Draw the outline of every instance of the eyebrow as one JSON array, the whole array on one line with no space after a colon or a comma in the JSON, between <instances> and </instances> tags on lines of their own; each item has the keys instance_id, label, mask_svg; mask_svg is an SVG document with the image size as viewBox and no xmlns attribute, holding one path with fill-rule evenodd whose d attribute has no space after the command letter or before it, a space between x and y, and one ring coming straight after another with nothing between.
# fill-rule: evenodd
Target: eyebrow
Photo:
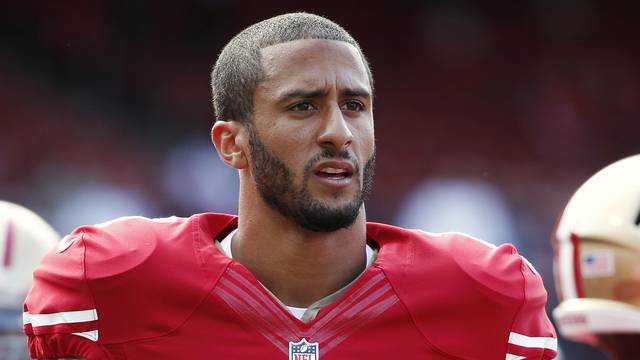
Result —
<instances>
[{"instance_id":1,"label":"eyebrow","mask_svg":"<svg viewBox=\"0 0 640 360\"><path fill-rule=\"evenodd\" d=\"M343 91L343 96L354 97L365 97L370 98L371 96L371 92L363 88L348 88Z\"/></svg>"},{"instance_id":2,"label":"eyebrow","mask_svg":"<svg viewBox=\"0 0 640 360\"><path fill-rule=\"evenodd\" d=\"M327 94L327 91L318 89L319 90L297 89L292 89L294 90L287 91L277 96L277 101L282 102L294 98L316 98L321 97Z\"/></svg>"},{"instance_id":3,"label":"eyebrow","mask_svg":"<svg viewBox=\"0 0 640 360\"><path fill-rule=\"evenodd\" d=\"M321 89L314 90L302 89L293 89L293 90L285 92L277 96L276 102L282 102L294 98L317 98L322 97L327 95L328 91ZM363 88L348 88L341 91L341 96L354 97L371 97L371 92Z\"/></svg>"}]
</instances>

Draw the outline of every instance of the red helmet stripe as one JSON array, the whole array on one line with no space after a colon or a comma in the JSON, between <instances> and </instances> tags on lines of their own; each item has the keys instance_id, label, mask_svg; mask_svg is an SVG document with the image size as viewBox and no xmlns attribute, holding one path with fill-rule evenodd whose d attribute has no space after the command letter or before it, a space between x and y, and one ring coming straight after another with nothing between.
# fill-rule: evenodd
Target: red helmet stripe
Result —
<instances>
[{"instance_id":1,"label":"red helmet stripe","mask_svg":"<svg viewBox=\"0 0 640 360\"><path fill-rule=\"evenodd\" d=\"M571 240L573 245L574 257L573 255L574 265L574 278L576 289L576 293L578 298L583 298L585 297L581 275L580 263L581 265L579 247L580 245L578 237L575 233L571 233Z\"/></svg>"},{"instance_id":2,"label":"red helmet stripe","mask_svg":"<svg viewBox=\"0 0 640 360\"><path fill-rule=\"evenodd\" d=\"M6 233L5 244L3 264L3 267L8 268L11 264L12 256L11 258L13 243L13 228L12 223L10 220L7 225L7 229Z\"/></svg>"}]
</instances>

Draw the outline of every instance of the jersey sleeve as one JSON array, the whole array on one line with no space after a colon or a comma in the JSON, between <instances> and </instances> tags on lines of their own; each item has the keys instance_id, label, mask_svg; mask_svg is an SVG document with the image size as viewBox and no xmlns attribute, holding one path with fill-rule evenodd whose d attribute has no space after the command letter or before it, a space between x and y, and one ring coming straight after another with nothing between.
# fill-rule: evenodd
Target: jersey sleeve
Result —
<instances>
[{"instance_id":1,"label":"jersey sleeve","mask_svg":"<svg viewBox=\"0 0 640 360\"><path fill-rule=\"evenodd\" d=\"M30 357L37 359L73 358L100 359L110 359L109 355L98 345L99 335L99 311L96 307L89 287L85 278L85 244L83 231L79 229L62 239L59 247L48 252L34 272L33 285L25 301L23 317L24 331L28 338Z\"/></svg>"},{"instance_id":2,"label":"jersey sleeve","mask_svg":"<svg viewBox=\"0 0 640 360\"><path fill-rule=\"evenodd\" d=\"M490 326L496 327L494 337L487 342L500 351L499 356L509 360L544 360L555 359L557 352L557 338L555 330L546 313L545 308L547 297L542 278L529 261L518 253L512 244L495 245L467 236L466 241L459 237L454 241L454 253L460 267L465 269L466 274L475 279L476 284L491 292L484 292L486 297L492 304L493 309L484 311L477 317ZM465 250L469 252L464 256L460 256Z\"/></svg>"},{"instance_id":3,"label":"jersey sleeve","mask_svg":"<svg viewBox=\"0 0 640 360\"><path fill-rule=\"evenodd\" d=\"M431 347L454 358L484 360L546 360L555 358L557 349L556 333L545 311L547 295L541 278L525 258L518 254L514 246L508 244L497 246L461 233L448 233L438 234L401 230L395 235L401 240L388 244L380 250L393 251L396 256L393 263L383 264L387 274L410 314L417 328Z\"/></svg>"},{"instance_id":4,"label":"jersey sleeve","mask_svg":"<svg viewBox=\"0 0 640 360\"><path fill-rule=\"evenodd\" d=\"M543 360L554 359L557 354L557 335L545 311L545 306L547 299L547 293L543 285L542 278L528 260L516 254L521 260L521 271L523 278L523 287L522 304L515 317L509 334L506 359L539 359Z\"/></svg>"},{"instance_id":5,"label":"jersey sleeve","mask_svg":"<svg viewBox=\"0 0 640 360\"><path fill-rule=\"evenodd\" d=\"M200 245L208 235L200 230L198 217L186 219L177 217L153 219L134 216L120 218L97 225L80 227L62 240L57 248L47 253L35 271L33 285L24 304L24 330L29 338L29 349L32 357L39 359L72 358L101 359L125 359L124 348L135 342L158 337L178 329L207 295L225 266L210 259Z\"/></svg>"}]
</instances>

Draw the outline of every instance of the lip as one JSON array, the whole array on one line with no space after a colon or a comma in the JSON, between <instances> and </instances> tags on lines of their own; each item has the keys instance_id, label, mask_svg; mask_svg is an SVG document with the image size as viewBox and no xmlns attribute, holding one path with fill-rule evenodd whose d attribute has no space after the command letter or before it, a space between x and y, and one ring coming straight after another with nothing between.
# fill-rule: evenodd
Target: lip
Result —
<instances>
[{"instance_id":1,"label":"lip","mask_svg":"<svg viewBox=\"0 0 640 360\"><path fill-rule=\"evenodd\" d=\"M345 188L352 184L355 171L355 167L351 162L342 160L331 160L329 161L323 161L314 166L312 170L315 180L324 186L335 189ZM343 178L332 178L321 176L318 174L320 170L327 167L347 170L347 175Z\"/></svg>"},{"instance_id":2,"label":"lip","mask_svg":"<svg viewBox=\"0 0 640 360\"><path fill-rule=\"evenodd\" d=\"M312 172L316 175L321 169L329 167L339 169L343 169L347 171L349 177L353 176L355 169L354 165L350 162L345 160L329 160L327 161L322 161L317 164L313 167Z\"/></svg>"}]
</instances>

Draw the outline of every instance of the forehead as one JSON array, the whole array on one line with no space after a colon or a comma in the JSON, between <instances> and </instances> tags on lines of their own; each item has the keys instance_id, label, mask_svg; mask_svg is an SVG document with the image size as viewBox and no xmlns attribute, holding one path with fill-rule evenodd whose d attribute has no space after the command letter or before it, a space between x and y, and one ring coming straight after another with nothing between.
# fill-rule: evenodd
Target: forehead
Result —
<instances>
[{"instance_id":1,"label":"forehead","mask_svg":"<svg viewBox=\"0 0 640 360\"><path fill-rule=\"evenodd\" d=\"M261 49L261 58L266 77L259 87L275 90L274 88L303 86L312 87L324 87L328 86L345 87L356 87L365 89L371 92L368 76L363 60L357 48L350 44L342 41L310 39L303 39L277 44Z\"/></svg>"}]
</instances>

